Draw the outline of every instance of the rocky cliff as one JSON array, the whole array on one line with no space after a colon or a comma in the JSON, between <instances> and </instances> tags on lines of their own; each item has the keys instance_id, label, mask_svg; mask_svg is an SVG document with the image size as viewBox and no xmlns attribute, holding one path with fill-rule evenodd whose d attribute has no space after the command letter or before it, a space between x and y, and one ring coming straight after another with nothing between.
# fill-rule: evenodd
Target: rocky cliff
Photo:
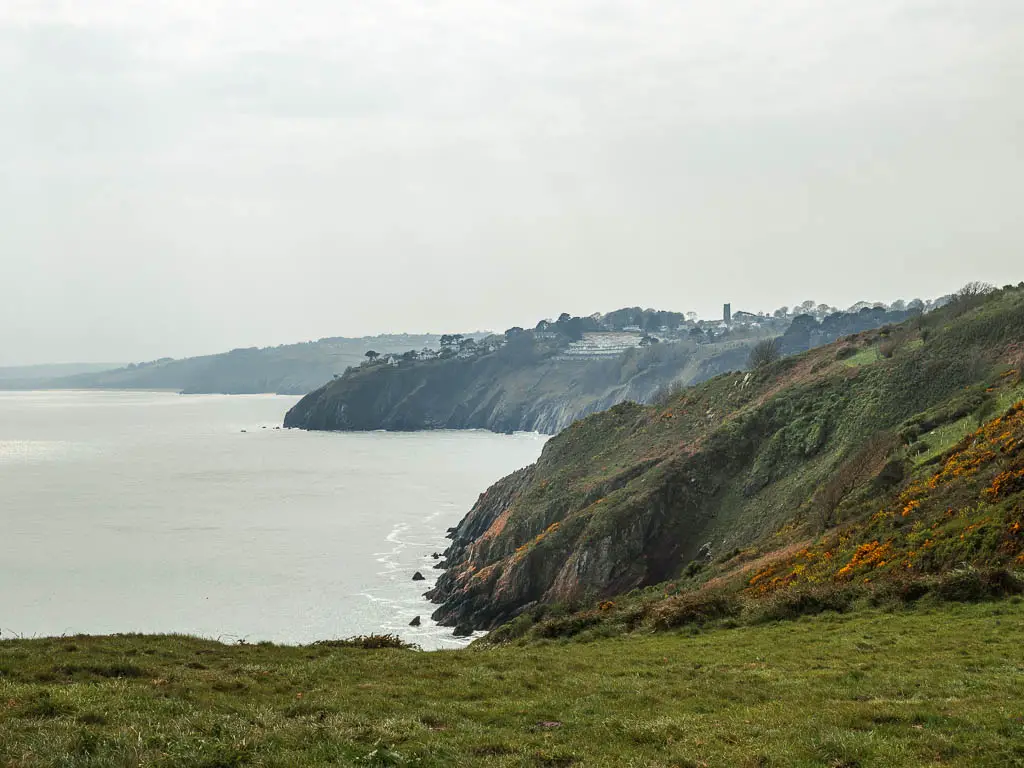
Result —
<instances>
[{"instance_id":1,"label":"rocky cliff","mask_svg":"<svg viewBox=\"0 0 1024 768\"><path fill-rule=\"evenodd\" d=\"M493 628L536 604L610 596L675 577L691 562L751 544L780 531L806 530L808 534L839 521L843 514L870 514L889 487L977 426L974 414L990 413L1024 395L1019 372L1024 363L1024 290L1004 289L977 306L952 306L894 327L869 331L750 372L724 374L654 407L623 403L576 423L549 441L537 463L492 485L452 533L442 576L429 596L440 605L433 617L445 624L474 628Z\"/></svg>"},{"instance_id":2,"label":"rocky cliff","mask_svg":"<svg viewBox=\"0 0 1024 768\"><path fill-rule=\"evenodd\" d=\"M669 383L684 385L699 382L725 371L742 369L754 339L717 344L663 344L631 351L611 359L566 359L557 348L533 343L527 339L494 352L470 358L437 359L392 365L380 363L352 370L303 398L285 417L284 426L321 430L358 430L487 429L498 432L531 431L554 434L580 418L627 400L648 401Z\"/></svg>"}]
</instances>

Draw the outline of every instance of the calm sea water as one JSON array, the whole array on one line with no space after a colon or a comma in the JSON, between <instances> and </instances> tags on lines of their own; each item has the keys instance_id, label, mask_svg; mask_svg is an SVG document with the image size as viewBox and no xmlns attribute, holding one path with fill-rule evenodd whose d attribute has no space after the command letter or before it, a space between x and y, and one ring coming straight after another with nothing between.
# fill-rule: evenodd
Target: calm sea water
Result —
<instances>
[{"instance_id":1,"label":"calm sea water","mask_svg":"<svg viewBox=\"0 0 1024 768\"><path fill-rule=\"evenodd\" d=\"M506 436L483 432L365 433L317 433L274 429L297 398L272 396L186 396L164 393L92 392L0 393L0 629L3 635L41 636L71 633L178 632L234 640L298 643L375 632L394 632L429 649L461 644L428 619L433 607L421 596L437 576L431 553L448 545L444 536L492 481L536 459L545 439L533 434ZM416 614L424 618L420 629L407 626ZM427 583L410 580L417 569L427 577Z\"/></svg>"}]
</instances>

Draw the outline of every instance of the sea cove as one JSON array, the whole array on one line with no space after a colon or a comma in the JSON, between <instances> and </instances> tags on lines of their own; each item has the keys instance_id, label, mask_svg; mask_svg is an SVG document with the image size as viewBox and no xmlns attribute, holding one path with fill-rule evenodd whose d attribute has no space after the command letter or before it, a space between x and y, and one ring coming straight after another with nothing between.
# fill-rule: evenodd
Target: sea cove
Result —
<instances>
[{"instance_id":1,"label":"sea cove","mask_svg":"<svg viewBox=\"0 0 1024 768\"><path fill-rule=\"evenodd\" d=\"M179 632L229 640L299 643L363 633L393 632L428 649L464 644L428 620L433 607L421 596L437 576L432 553L446 548L445 532L467 512L483 488L538 457L545 438L533 434L499 435L484 431L403 433L319 433L275 428L298 398L266 395L229 396L136 392L0 392L0 629L3 637L122 632ZM415 615L422 615L422 627L407 626ZM418 569L428 580L410 580Z\"/></svg>"}]
</instances>

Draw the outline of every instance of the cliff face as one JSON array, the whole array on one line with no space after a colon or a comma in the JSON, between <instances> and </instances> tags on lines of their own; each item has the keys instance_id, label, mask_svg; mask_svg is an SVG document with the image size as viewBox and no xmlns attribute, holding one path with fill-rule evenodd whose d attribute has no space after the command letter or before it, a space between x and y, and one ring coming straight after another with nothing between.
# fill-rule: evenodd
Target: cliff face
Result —
<instances>
[{"instance_id":1,"label":"cliff face","mask_svg":"<svg viewBox=\"0 0 1024 768\"><path fill-rule=\"evenodd\" d=\"M714 345L660 345L610 359L572 360L541 350L505 349L475 358L422 361L394 366L381 364L354 369L303 398L286 414L284 426L323 430L358 430L487 429L498 432L531 431L554 434L578 419L626 400L647 401L668 383L691 384L744 366L753 341Z\"/></svg>"},{"instance_id":2,"label":"cliff face","mask_svg":"<svg viewBox=\"0 0 1024 768\"><path fill-rule=\"evenodd\" d=\"M943 448L934 433L956 438L973 416L1024 396L1019 371L1024 340L1024 291L1002 291L979 307L942 310L893 328L867 332L751 372L724 374L655 407L624 403L575 423L547 443L537 463L492 485L452 533L442 576L428 597L440 604L433 618L447 625L492 629L536 604L611 596L676 577L690 561L752 544L778 530L804 527L811 536L833 514L828 489L836 489L836 478L851 478L834 503L863 503L869 515L884 485Z\"/></svg>"}]
</instances>

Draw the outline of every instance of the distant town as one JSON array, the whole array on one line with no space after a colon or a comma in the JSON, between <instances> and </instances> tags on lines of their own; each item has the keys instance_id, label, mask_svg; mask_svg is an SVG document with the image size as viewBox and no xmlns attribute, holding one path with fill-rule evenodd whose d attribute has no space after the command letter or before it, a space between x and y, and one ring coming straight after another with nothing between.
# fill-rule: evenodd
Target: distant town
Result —
<instances>
[{"instance_id":1,"label":"distant town","mask_svg":"<svg viewBox=\"0 0 1024 768\"><path fill-rule=\"evenodd\" d=\"M439 348L426 347L401 353L381 353L368 349L363 365L391 365L439 359L469 359L490 354L517 340L548 345L564 360L588 360L616 357L630 350L647 348L659 344L676 344L686 342L698 345L781 335L799 318L821 322L830 316L885 311L927 311L943 305L949 297L934 300L896 301L889 305L881 302L859 302L844 310L833 306L808 300L793 307L783 306L771 312L732 311L731 303L724 303L721 318L700 319L695 312L684 313L627 307L607 314L596 313L585 318L562 313L556 320L543 319L532 329L513 327L500 334L446 334L441 336Z\"/></svg>"}]
</instances>

